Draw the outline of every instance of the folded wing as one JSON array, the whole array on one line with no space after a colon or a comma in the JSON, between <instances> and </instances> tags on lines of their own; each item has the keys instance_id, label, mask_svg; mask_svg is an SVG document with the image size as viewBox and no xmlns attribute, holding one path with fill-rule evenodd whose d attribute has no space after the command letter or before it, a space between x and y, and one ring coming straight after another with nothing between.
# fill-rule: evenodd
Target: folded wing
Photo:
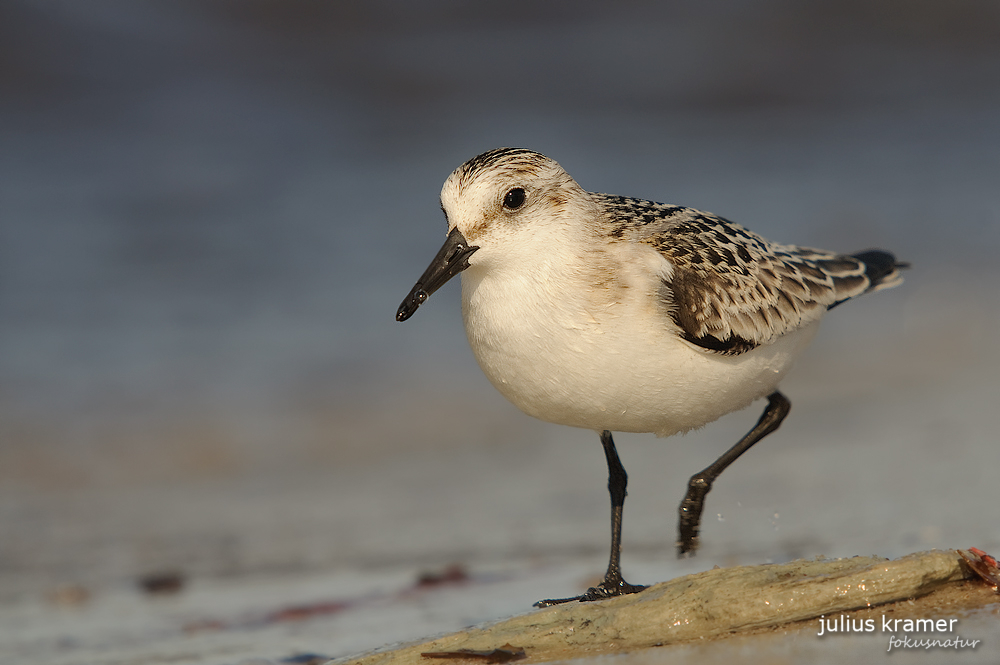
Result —
<instances>
[{"instance_id":1,"label":"folded wing","mask_svg":"<svg viewBox=\"0 0 1000 665\"><path fill-rule=\"evenodd\" d=\"M608 212L613 236L653 245L670 263L674 269L663 281L662 294L671 316L689 342L723 354L738 354L772 341L821 317L826 310L869 291L895 286L902 281L899 270L906 267L886 251L870 250L851 255L772 243L726 219L689 208L615 196L596 195Z\"/></svg>"}]
</instances>

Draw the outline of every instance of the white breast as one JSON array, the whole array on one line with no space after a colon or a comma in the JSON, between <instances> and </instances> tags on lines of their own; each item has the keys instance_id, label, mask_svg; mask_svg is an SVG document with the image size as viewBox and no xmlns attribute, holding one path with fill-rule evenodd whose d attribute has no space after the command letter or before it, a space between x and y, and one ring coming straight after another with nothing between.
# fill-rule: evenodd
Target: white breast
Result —
<instances>
[{"instance_id":1,"label":"white breast","mask_svg":"<svg viewBox=\"0 0 1000 665\"><path fill-rule=\"evenodd\" d=\"M817 322L739 356L726 356L699 348L681 339L657 294L659 268L651 264L663 258L651 254L631 257L633 270L621 268L629 265L610 258L619 269L608 272L593 257L568 273L566 260L518 267L508 259L501 268L473 266L462 273L463 316L469 341L482 370L497 389L524 412L545 421L601 431L650 432L665 436L699 427L774 391L794 359L815 334Z\"/></svg>"}]
</instances>

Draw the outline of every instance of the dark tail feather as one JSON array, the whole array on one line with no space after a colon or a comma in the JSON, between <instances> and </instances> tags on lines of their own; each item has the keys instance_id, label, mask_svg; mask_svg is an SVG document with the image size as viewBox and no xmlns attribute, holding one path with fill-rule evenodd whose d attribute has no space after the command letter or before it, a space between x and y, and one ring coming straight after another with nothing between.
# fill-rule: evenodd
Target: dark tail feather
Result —
<instances>
[{"instance_id":1,"label":"dark tail feather","mask_svg":"<svg viewBox=\"0 0 1000 665\"><path fill-rule=\"evenodd\" d=\"M850 255L864 264L865 274L869 281L869 286L862 294L893 287L898 285L903 281L899 271L910 267L909 263L897 261L893 254L882 250L872 249ZM860 294L856 294L838 301L830 305L827 309L832 309L842 303Z\"/></svg>"},{"instance_id":2,"label":"dark tail feather","mask_svg":"<svg viewBox=\"0 0 1000 665\"><path fill-rule=\"evenodd\" d=\"M870 282L869 291L882 287L895 286L899 279L898 270L909 268L909 263L898 262L893 254L880 250L868 250L850 255L863 262L865 266L865 273Z\"/></svg>"}]
</instances>

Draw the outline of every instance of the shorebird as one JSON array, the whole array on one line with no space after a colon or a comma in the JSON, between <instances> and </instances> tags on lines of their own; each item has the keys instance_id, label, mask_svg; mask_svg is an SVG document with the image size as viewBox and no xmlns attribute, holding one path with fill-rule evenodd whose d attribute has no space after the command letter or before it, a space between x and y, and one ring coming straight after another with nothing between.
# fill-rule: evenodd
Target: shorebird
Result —
<instances>
[{"instance_id":1,"label":"shorebird","mask_svg":"<svg viewBox=\"0 0 1000 665\"><path fill-rule=\"evenodd\" d=\"M643 590L623 580L620 564L621 526L627 479L610 432L639 432L667 436L701 427L764 396L769 402L755 427L709 467L692 476L679 510L679 556L697 550L701 512L714 480L737 458L778 427L790 410L790 401L777 389L780 381L814 335L825 312L859 295L899 285L903 264L881 249L844 254L771 242L722 217L686 207L585 191L557 162L535 151L502 147L482 154L461 165L445 180L440 199L449 228L445 243L398 309L396 319L404 322L442 285L461 272L463 321L473 353L490 382L523 412L545 421L597 431L609 466L612 538L609 564L603 582L578 597L540 601L541 606L572 600L595 600Z\"/></svg>"}]
</instances>

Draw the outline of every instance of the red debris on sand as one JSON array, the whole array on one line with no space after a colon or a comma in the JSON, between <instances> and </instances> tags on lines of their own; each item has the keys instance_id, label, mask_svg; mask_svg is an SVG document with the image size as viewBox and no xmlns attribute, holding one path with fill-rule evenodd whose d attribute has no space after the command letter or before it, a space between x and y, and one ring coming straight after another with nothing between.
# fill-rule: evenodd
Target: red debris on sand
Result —
<instances>
[{"instance_id":1,"label":"red debris on sand","mask_svg":"<svg viewBox=\"0 0 1000 665\"><path fill-rule=\"evenodd\" d=\"M995 592L1000 593L1000 568L996 559L992 556L977 548L973 547L968 550L957 550L959 554L976 574L992 586Z\"/></svg>"},{"instance_id":2,"label":"red debris on sand","mask_svg":"<svg viewBox=\"0 0 1000 665\"><path fill-rule=\"evenodd\" d=\"M434 588L467 583L472 579L463 565L455 563L438 572L426 572L420 575L413 585L391 594L375 594L338 601L324 601L308 604L292 605L263 614L230 621L215 619L205 619L189 622L183 626L183 631L191 633L235 629L286 622L307 620L316 617L332 615L357 606L384 599L404 599Z\"/></svg>"},{"instance_id":3,"label":"red debris on sand","mask_svg":"<svg viewBox=\"0 0 1000 665\"><path fill-rule=\"evenodd\" d=\"M500 647L490 650L459 649L454 651L430 652L424 652L420 655L425 658L452 659L474 659L486 663L503 663L526 658L525 647L515 647L508 643Z\"/></svg>"},{"instance_id":4,"label":"red debris on sand","mask_svg":"<svg viewBox=\"0 0 1000 665\"><path fill-rule=\"evenodd\" d=\"M183 574L175 571L166 571L147 574L140 577L137 582L140 587L145 593L153 595L165 595L178 593L183 589L185 582L185 578Z\"/></svg>"},{"instance_id":5,"label":"red debris on sand","mask_svg":"<svg viewBox=\"0 0 1000 665\"><path fill-rule=\"evenodd\" d=\"M461 563L454 563L449 565L442 572L426 572L421 574L418 579L416 585L417 588L423 588L434 587L449 584L455 584L467 582L470 578L466 569Z\"/></svg>"},{"instance_id":6,"label":"red debris on sand","mask_svg":"<svg viewBox=\"0 0 1000 665\"><path fill-rule=\"evenodd\" d=\"M288 621L296 621L332 614L343 611L350 606L349 602L342 601L340 602L321 602L312 604L292 606L273 612L265 617L265 623L274 623Z\"/></svg>"},{"instance_id":7,"label":"red debris on sand","mask_svg":"<svg viewBox=\"0 0 1000 665\"><path fill-rule=\"evenodd\" d=\"M185 623L182 628L185 633L193 633L224 630L228 627L226 623L220 620L212 619L203 619Z\"/></svg>"},{"instance_id":8,"label":"red debris on sand","mask_svg":"<svg viewBox=\"0 0 1000 665\"><path fill-rule=\"evenodd\" d=\"M339 602L320 602L312 604L296 605L283 608L260 617L235 621L226 621L215 619L205 619L189 622L183 626L183 630L188 633L225 630L258 626L276 623L305 620L310 618L338 613L350 607L353 603L349 600Z\"/></svg>"}]
</instances>

